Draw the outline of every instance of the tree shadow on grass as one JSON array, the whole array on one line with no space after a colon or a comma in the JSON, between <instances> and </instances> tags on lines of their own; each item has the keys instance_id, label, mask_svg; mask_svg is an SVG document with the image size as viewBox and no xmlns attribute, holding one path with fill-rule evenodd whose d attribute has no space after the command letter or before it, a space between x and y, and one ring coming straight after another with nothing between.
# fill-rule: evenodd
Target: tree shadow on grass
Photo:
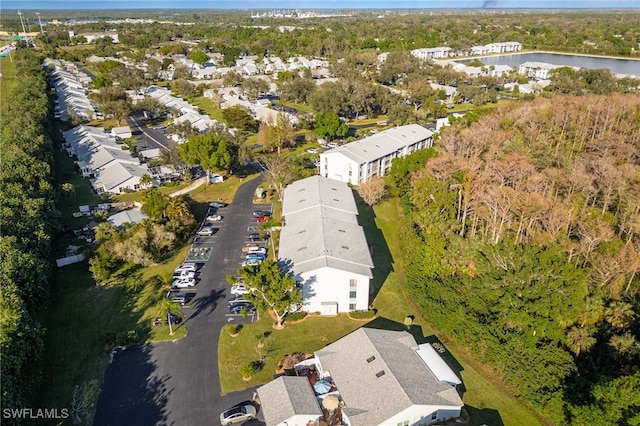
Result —
<instances>
[{"instance_id":1,"label":"tree shadow on grass","mask_svg":"<svg viewBox=\"0 0 640 426\"><path fill-rule=\"evenodd\" d=\"M494 409L488 408L482 408L482 409L467 405L465 405L464 408L469 417L469 426L479 426L483 425L490 426L504 426L504 423L498 411Z\"/></svg>"},{"instance_id":2,"label":"tree shadow on grass","mask_svg":"<svg viewBox=\"0 0 640 426\"><path fill-rule=\"evenodd\" d=\"M393 259L382 232L377 226L375 222L375 213L372 207L366 204L356 191L353 191L354 196L358 210L358 222L363 227L373 262L376 267L372 270L373 276L370 282L370 291L369 302L372 303L389 274L393 271Z\"/></svg>"}]
</instances>

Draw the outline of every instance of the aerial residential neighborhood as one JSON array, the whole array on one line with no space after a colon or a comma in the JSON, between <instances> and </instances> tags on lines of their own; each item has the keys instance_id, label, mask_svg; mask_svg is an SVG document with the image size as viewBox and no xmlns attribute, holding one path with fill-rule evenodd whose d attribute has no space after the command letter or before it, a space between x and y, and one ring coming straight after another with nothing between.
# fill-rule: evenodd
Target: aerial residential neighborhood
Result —
<instances>
[{"instance_id":1,"label":"aerial residential neighborhood","mask_svg":"<svg viewBox=\"0 0 640 426\"><path fill-rule=\"evenodd\" d=\"M597 1L599 10L554 10L505 7L499 1L458 9L407 9L402 3L374 9L303 10L284 2L274 10L191 5L169 10L163 2L136 10L105 2L105 10L76 10L65 0L19 3L7 0L0 18L1 278L2 424L122 425L411 426L631 425L640 414L640 303L640 235L638 202L640 167L640 37L637 7L615 9Z\"/></svg>"}]
</instances>

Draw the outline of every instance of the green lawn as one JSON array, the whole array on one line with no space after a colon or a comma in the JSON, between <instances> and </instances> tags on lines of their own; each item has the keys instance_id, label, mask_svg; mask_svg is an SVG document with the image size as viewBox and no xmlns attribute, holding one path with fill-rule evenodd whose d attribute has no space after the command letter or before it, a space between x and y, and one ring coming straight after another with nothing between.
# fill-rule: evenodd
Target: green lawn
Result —
<instances>
[{"instance_id":1,"label":"green lawn","mask_svg":"<svg viewBox=\"0 0 640 426\"><path fill-rule=\"evenodd\" d=\"M223 117L222 113L222 109L216 106L212 101L202 96L190 99L190 102L195 106L196 106L211 118L217 120L221 123L226 123Z\"/></svg>"},{"instance_id":2,"label":"green lawn","mask_svg":"<svg viewBox=\"0 0 640 426\"><path fill-rule=\"evenodd\" d=\"M290 108L293 108L301 112L308 113L313 113L315 112L310 105L296 103L291 101L279 101L279 103Z\"/></svg>"},{"instance_id":3,"label":"green lawn","mask_svg":"<svg viewBox=\"0 0 640 426\"><path fill-rule=\"evenodd\" d=\"M230 332L236 326L228 325L223 328L218 345L219 367L222 392L227 393L258 385L272 380L276 370L276 365L282 356L296 352L311 353L342 337L361 326L363 322L352 320L346 315L342 314L334 317L309 316L300 322L293 324L286 324L282 330L275 330L273 326L274 320L266 314L257 323L245 325L236 337L231 337ZM265 362L263 368L252 376L251 381L244 381L239 371L244 366L263 357ZM263 349L257 348L260 338L264 339L264 345ZM264 337L267 332L268 338Z\"/></svg>"},{"instance_id":4,"label":"green lawn","mask_svg":"<svg viewBox=\"0 0 640 426\"><path fill-rule=\"evenodd\" d=\"M15 83L15 71L15 66L11 61L9 57L0 57L0 71L2 74L2 78L0 78L0 104L3 104L8 93Z\"/></svg>"}]
</instances>

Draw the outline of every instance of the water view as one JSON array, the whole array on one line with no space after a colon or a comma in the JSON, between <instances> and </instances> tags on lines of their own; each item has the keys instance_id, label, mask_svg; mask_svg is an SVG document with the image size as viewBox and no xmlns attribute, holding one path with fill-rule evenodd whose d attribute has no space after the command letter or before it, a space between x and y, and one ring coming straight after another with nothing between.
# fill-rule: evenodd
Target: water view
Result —
<instances>
[{"instance_id":1,"label":"water view","mask_svg":"<svg viewBox=\"0 0 640 426\"><path fill-rule=\"evenodd\" d=\"M515 54L481 57L476 58L486 65L507 65L515 68L525 62L541 62L545 63L595 69L608 69L614 74L632 75L640 77L640 60L607 58L603 57L584 56L550 53L519 53ZM455 61L467 64L473 60L473 59Z\"/></svg>"}]
</instances>

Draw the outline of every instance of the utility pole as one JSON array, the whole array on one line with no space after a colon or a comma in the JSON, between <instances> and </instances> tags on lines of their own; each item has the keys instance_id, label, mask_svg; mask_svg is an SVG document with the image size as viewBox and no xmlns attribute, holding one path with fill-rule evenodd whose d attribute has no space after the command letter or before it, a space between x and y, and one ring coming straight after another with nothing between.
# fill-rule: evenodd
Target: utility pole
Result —
<instances>
[{"instance_id":1,"label":"utility pole","mask_svg":"<svg viewBox=\"0 0 640 426\"><path fill-rule=\"evenodd\" d=\"M24 37L28 48L29 46L29 41L26 30L24 22L22 18L22 15L20 11L18 10L17 14L18 13L23 31Z\"/></svg>"},{"instance_id":2,"label":"utility pole","mask_svg":"<svg viewBox=\"0 0 640 426\"><path fill-rule=\"evenodd\" d=\"M36 12L36 14L38 18L39 23L41 31L41 33L44 37L44 32L43 27L40 16L40 13L38 12Z\"/></svg>"}]
</instances>

